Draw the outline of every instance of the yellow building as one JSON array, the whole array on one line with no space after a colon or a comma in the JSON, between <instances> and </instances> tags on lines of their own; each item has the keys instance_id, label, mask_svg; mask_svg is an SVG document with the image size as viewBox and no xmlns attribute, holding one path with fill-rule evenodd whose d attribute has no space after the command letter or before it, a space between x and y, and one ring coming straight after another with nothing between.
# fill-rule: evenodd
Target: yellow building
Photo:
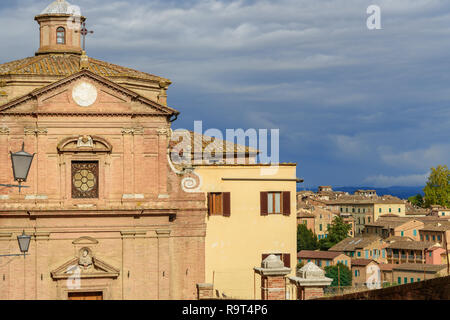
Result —
<instances>
[{"instance_id":1,"label":"yellow building","mask_svg":"<svg viewBox=\"0 0 450 320\"><path fill-rule=\"evenodd\" d=\"M270 254L278 254L287 267L291 268L291 275L295 275L297 250L296 249L296 182L296 164L281 164L276 173L265 175L263 170L271 170L269 166L259 165L201 165L195 166L195 171L200 177L202 191L207 193L208 201L208 214L205 219L207 226L205 245L205 282L214 284L215 295L246 299L261 299L260 277L254 274L253 268L260 266L263 259Z\"/></svg>"}]
</instances>

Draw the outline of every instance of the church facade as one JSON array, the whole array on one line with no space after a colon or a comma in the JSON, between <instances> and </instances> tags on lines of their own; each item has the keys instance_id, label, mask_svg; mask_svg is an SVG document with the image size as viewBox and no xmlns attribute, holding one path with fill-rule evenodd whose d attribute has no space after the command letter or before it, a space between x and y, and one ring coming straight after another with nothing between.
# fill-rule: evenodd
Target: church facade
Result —
<instances>
[{"instance_id":1,"label":"church facade","mask_svg":"<svg viewBox=\"0 0 450 320\"><path fill-rule=\"evenodd\" d=\"M26 151L35 155L26 184L29 188L19 190L0 187L0 253L13 254L18 252L16 236L24 231L32 237L27 257L0 257L0 299L74 299L84 295L105 299L192 299L196 297L196 284L204 282L205 194L185 192L182 187L183 175L173 171L168 162L170 123L179 113L167 106L165 92L170 80L89 58L81 49L80 33L74 32L67 23L73 23L65 1L56 1L36 18L40 26L41 46L34 57L0 65L0 89L2 97L0 112L0 183L9 184L14 180L9 153L18 151L24 141Z\"/></svg>"}]
</instances>

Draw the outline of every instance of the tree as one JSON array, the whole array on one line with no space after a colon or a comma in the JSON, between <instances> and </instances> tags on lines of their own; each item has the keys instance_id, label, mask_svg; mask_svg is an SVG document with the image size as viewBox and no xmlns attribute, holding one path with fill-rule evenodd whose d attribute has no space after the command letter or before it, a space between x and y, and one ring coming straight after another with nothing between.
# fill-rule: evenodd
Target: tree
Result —
<instances>
[{"instance_id":1,"label":"tree","mask_svg":"<svg viewBox=\"0 0 450 320\"><path fill-rule=\"evenodd\" d=\"M424 200L422 195L421 194L417 194L416 196L409 197L408 200L412 205L419 207L423 207L424 205Z\"/></svg>"},{"instance_id":2,"label":"tree","mask_svg":"<svg viewBox=\"0 0 450 320\"><path fill-rule=\"evenodd\" d=\"M440 165L435 168L431 168L431 172L428 178L427 184L424 189L425 197L425 206L429 207L432 205L439 205L447 207L450 206L450 171L446 165L442 166Z\"/></svg>"},{"instance_id":3,"label":"tree","mask_svg":"<svg viewBox=\"0 0 450 320\"><path fill-rule=\"evenodd\" d=\"M318 244L316 235L303 224L299 224L297 230L297 251L306 250L314 250L318 249Z\"/></svg>"},{"instance_id":4,"label":"tree","mask_svg":"<svg viewBox=\"0 0 450 320\"><path fill-rule=\"evenodd\" d=\"M328 266L324 268L325 272L325 276L333 279L333 281L330 286L333 287L337 287L339 283L340 288L341 287L352 286L352 273L350 269L342 263L338 263L337 265L333 266ZM339 267L339 272L338 270ZM338 280L339 277L339 282Z\"/></svg>"},{"instance_id":5,"label":"tree","mask_svg":"<svg viewBox=\"0 0 450 320\"><path fill-rule=\"evenodd\" d=\"M351 225L344 222L343 218L336 216L333 221L328 230L328 236L325 238L319 240L319 246L320 250L326 251L333 246L348 237L348 234L351 228Z\"/></svg>"}]
</instances>

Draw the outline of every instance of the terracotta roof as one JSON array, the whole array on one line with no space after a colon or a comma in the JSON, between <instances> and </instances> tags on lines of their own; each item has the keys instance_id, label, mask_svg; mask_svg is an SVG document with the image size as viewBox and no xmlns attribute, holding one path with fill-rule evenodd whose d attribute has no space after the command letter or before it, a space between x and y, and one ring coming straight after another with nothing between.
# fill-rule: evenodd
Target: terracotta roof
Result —
<instances>
[{"instance_id":1,"label":"terracotta roof","mask_svg":"<svg viewBox=\"0 0 450 320\"><path fill-rule=\"evenodd\" d=\"M355 251L356 249L363 248L367 246L376 241L380 241L382 239L379 237L356 237L354 238L347 238L338 243L329 249L329 251Z\"/></svg>"},{"instance_id":2,"label":"terracotta roof","mask_svg":"<svg viewBox=\"0 0 450 320\"><path fill-rule=\"evenodd\" d=\"M351 261L351 265L354 266L366 266L370 263L372 262L376 262L375 260L369 259L352 259Z\"/></svg>"},{"instance_id":3,"label":"terracotta roof","mask_svg":"<svg viewBox=\"0 0 450 320\"><path fill-rule=\"evenodd\" d=\"M378 266L379 266L380 270L385 271L392 271L392 270L395 265L393 264L380 263Z\"/></svg>"},{"instance_id":4,"label":"terracotta roof","mask_svg":"<svg viewBox=\"0 0 450 320\"><path fill-rule=\"evenodd\" d=\"M427 249L433 247L436 243L432 242L422 241L397 241L390 243L387 247L387 248L396 249L401 249L422 250Z\"/></svg>"},{"instance_id":5,"label":"terracotta roof","mask_svg":"<svg viewBox=\"0 0 450 320\"><path fill-rule=\"evenodd\" d=\"M46 54L22 59L2 64L0 64L0 76L5 75L29 75L66 77L80 71L80 55L72 54ZM164 81L170 84L170 80L129 68L113 64L92 58L88 57L89 61L89 66L88 70L103 77L110 78L130 78L153 81Z\"/></svg>"},{"instance_id":6,"label":"terracotta roof","mask_svg":"<svg viewBox=\"0 0 450 320\"><path fill-rule=\"evenodd\" d=\"M427 222L421 230L428 231L443 231L450 230L450 222L448 221L442 221L438 222Z\"/></svg>"},{"instance_id":7,"label":"terracotta roof","mask_svg":"<svg viewBox=\"0 0 450 320\"><path fill-rule=\"evenodd\" d=\"M401 236L391 236L393 235L390 236L384 240L387 242L398 241L413 241L415 240L409 237Z\"/></svg>"},{"instance_id":8,"label":"terracotta roof","mask_svg":"<svg viewBox=\"0 0 450 320\"><path fill-rule=\"evenodd\" d=\"M231 151L232 153L243 154L247 155L250 154L256 155L259 151L255 149L245 146L237 144L224 140L218 139L213 137L209 137L196 133L189 131L174 131L173 136L170 142L170 148L174 148L178 144L184 139L190 139L191 145L190 143L191 154L195 154L195 142L202 146L202 152L207 150L214 151L217 153L224 154Z\"/></svg>"},{"instance_id":9,"label":"terracotta roof","mask_svg":"<svg viewBox=\"0 0 450 320\"><path fill-rule=\"evenodd\" d=\"M442 270L448 267L445 265L422 264L414 263L406 263L404 264L398 264L394 265L393 270L414 271L421 271L432 272L434 273Z\"/></svg>"},{"instance_id":10,"label":"terracotta roof","mask_svg":"<svg viewBox=\"0 0 450 320\"><path fill-rule=\"evenodd\" d=\"M301 258L305 259L309 258L318 259L326 259L331 260L342 254L343 254L343 252L339 252L321 251L303 250L299 252L297 258Z\"/></svg>"}]
</instances>

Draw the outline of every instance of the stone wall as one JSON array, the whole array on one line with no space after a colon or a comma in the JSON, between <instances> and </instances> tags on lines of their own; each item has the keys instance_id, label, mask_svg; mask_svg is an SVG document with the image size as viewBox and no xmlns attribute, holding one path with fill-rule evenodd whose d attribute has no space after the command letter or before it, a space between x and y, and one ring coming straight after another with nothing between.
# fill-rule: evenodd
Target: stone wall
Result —
<instances>
[{"instance_id":1,"label":"stone wall","mask_svg":"<svg viewBox=\"0 0 450 320\"><path fill-rule=\"evenodd\" d=\"M450 276L445 277L442 277L415 283L401 285L377 290L374 290L339 296L328 298L323 298L320 300L450 300Z\"/></svg>"}]
</instances>

